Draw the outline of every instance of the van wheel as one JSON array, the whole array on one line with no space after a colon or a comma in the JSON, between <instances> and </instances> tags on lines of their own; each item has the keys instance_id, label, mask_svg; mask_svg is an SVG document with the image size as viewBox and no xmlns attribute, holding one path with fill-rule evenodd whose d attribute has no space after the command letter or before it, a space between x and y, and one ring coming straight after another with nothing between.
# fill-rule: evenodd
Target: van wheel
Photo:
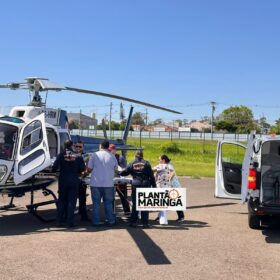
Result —
<instances>
[{"instance_id":1,"label":"van wheel","mask_svg":"<svg viewBox=\"0 0 280 280\"><path fill-rule=\"evenodd\" d=\"M250 213L248 213L248 223L250 228L253 229L259 229L261 228L260 223L260 217L257 216Z\"/></svg>"}]
</instances>

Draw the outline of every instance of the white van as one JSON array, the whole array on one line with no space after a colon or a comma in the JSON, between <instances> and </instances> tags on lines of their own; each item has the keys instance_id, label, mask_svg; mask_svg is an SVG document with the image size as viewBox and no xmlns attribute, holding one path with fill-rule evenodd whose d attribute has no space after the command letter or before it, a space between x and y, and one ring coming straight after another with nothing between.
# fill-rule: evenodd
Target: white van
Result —
<instances>
[{"instance_id":1,"label":"white van","mask_svg":"<svg viewBox=\"0 0 280 280\"><path fill-rule=\"evenodd\" d=\"M280 137L263 136L256 139L255 134L250 134L247 146L236 142L222 141L218 142L216 160L215 189L215 197L226 198L240 199L248 204L248 223L250 228L255 229L259 229L264 218L268 216L280 215Z\"/></svg>"}]
</instances>

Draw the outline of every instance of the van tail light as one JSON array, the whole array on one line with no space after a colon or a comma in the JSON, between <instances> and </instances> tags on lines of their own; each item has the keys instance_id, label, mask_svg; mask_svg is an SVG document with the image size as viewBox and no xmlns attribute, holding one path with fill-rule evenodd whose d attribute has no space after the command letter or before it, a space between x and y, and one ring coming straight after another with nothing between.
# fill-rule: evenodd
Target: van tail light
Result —
<instances>
[{"instance_id":1,"label":"van tail light","mask_svg":"<svg viewBox=\"0 0 280 280\"><path fill-rule=\"evenodd\" d=\"M255 190L257 187L257 173L256 169L249 169L248 182L248 189L250 189Z\"/></svg>"}]
</instances>

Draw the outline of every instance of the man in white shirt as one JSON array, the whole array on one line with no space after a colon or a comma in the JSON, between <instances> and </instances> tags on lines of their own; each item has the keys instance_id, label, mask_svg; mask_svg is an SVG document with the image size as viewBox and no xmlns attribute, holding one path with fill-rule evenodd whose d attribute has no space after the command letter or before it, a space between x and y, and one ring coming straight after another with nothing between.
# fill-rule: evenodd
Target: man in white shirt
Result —
<instances>
[{"instance_id":1,"label":"man in white shirt","mask_svg":"<svg viewBox=\"0 0 280 280\"><path fill-rule=\"evenodd\" d=\"M109 142L106 140L100 144L100 149L98 152L94 153L88 163L88 171L91 172L91 178L90 183L93 205L92 220L92 224L97 227L100 223L100 207L102 197L103 199L107 223L110 227L116 223L115 216L113 212L113 204L115 193L114 183L113 181L118 165L117 161L114 155L112 155L108 149L109 147Z\"/></svg>"}]
</instances>

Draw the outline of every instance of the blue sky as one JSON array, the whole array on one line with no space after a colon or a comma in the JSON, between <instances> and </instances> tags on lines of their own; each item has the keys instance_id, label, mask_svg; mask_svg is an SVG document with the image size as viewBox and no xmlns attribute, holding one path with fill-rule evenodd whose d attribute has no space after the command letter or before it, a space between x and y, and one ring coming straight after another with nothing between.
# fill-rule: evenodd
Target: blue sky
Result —
<instances>
[{"instance_id":1,"label":"blue sky","mask_svg":"<svg viewBox=\"0 0 280 280\"><path fill-rule=\"evenodd\" d=\"M29 76L37 76L46 77L63 85L101 91L125 96L176 109L185 113L179 118L198 119L211 114L209 102L214 101L218 102L216 115L231 105L247 105L252 109L256 119L264 114L270 122L280 117L280 38L279 33L280 19L279 15L280 1L212 0L143 0L139 1L117 0L90 1L55 0L41 1L30 0L20 1L1 1L1 12L0 23L1 35L0 54L1 68L0 83L4 84L11 81L20 81ZM49 92L48 106L68 107L69 111L97 112L99 118L109 111L110 100L114 103L113 118L118 119L119 101L74 93L53 93ZM9 106L26 104L28 100L28 93L10 91L1 89L1 111L7 111ZM148 109L150 119L161 118L168 120L177 119L178 115ZM145 112L145 108L136 106L135 111Z\"/></svg>"}]
</instances>

